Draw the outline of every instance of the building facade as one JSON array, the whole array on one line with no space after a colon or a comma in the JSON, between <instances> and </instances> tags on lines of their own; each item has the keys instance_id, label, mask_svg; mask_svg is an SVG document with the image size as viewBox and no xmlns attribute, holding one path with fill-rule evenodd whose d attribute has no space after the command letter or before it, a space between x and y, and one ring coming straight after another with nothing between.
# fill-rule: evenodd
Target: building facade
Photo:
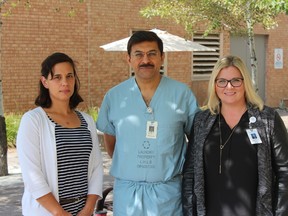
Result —
<instances>
[{"instance_id":1,"label":"building facade","mask_svg":"<svg viewBox=\"0 0 288 216\"><path fill-rule=\"evenodd\" d=\"M85 101L80 107L84 109L90 107L99 107L107 90L131 76L131 72L126 61L126 52L106 52L99 46L130 36L133 31L157 28L182 37L187 37L184 29L170 20L157 18L147 19L142 17L138 11L150 1L114 0L101 1L97 0L86 0L83 4L73 0L66 1L54 0L47 0L43 1L31 0L29 8L20 5L13 9L11 15L2 17L1 34L1 49L0 76L2 80L4 112L23 112L34 107L34 100L38 93L41 63L46 57L54 52L65 52L78 62L78 72L81 84L80 93ZM259 62L261 66L260 81L262 96L268 106L277 107L282 99L288 98L288 90L285 86L288 81L287 70L288 59L286 55L288 50L286 39L288 35L288 16L283 15L278 17L279 21L278 27L268 31L258 27L255 32L260 42L261 57ZM165 75L187 84L195 93L200 105L206 100L209 71L213 67L213 63L202 63L199 53L195 52L169 52L165 65ZM230 54L238 54L249 58L248 48L240 51L242 46L237 38L226 32L222 32L211 36L208 41L213 41L213 46L217 47L217 53L205 53L204 61L208 56L216 61L218 57ZM275 62L275 53L280 50L281 58L282 67L277 66ZM6 4L2 9L2 14L8 11L10 6ZM207 45L207 40L202 42L199 36L192 39ZM69 15L72 9L76 10L74 17ZM206 64L208 72L202 73ZM196 66L200 64L200 69Z\"/></svg>"}]
</instances>

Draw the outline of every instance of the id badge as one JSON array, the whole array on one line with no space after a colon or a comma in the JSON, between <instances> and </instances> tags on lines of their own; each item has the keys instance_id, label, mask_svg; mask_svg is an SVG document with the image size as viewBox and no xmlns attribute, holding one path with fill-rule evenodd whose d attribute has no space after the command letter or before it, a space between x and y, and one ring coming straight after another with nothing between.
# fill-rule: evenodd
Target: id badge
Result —
<instances>
[{"instance_id":1,"label":"id badge","mask_svg":"<svg viewBox=\"0 0 288 216\"><path fill-rule=\"evenodd\" d=\"M146 130L146 138L150 138L155 139L157 138L157 134L158 122L156 121L147 121Z\"/></svg>"},{"instance_id":2,"label":"id badge","mask_svg":"<svg viewBox=\"0 0 288 216\"><path fill-rule=\"evenodd\" d=\"M247 134L252 145L253 144L258 144L262 143L262 141L257 130L258 129L246 129Z\"/></svg>"}]
</instances>

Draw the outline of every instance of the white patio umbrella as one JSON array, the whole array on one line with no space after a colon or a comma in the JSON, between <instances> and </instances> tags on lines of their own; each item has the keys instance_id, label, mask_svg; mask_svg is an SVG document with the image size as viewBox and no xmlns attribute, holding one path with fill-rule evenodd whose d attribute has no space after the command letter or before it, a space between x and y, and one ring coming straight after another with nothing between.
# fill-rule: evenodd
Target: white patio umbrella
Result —
<instances>
[{"instance_id":1,"label":"white patio umbrella","mask_svg":"<svg viewBox=\"0 0 288 216\"><path fill-rule=\"evenodd\" d=\"M214 49L201 45L200 44L183 38L169 33L167 31L163 31L158 29L153 29L149 31L151 31L155 32L162 40L163 42L164 52L191 51L215 51ZM106 51L127 51L127 44L130 37L129 37L116 41L100 46L102 48Z\"/></svg>"}]
</instances>

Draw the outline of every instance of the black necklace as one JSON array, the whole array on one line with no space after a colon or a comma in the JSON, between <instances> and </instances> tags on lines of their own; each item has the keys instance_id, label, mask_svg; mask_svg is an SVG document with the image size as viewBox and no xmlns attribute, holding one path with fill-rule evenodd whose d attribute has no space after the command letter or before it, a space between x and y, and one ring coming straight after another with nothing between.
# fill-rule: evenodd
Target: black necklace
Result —
<instances>
[{"instance_id":1,"label":"black necklace","mask_svg":"<svg viewBox=\"0 0 288 216\"><path fill-rule=\"evenodd\" d=\"M220 155L218 156L220 156L219 163L219 174L223 173L222 172L222 151L232 136L239 123L239 121L232 130L229 136L225 142L224 145L222 139L221 126L221 122L220 124L221 119L220 118L221 114L219 112L219 132L220 136L219 137L220 141L219 150Z\"/></svg>"}]
</instances>

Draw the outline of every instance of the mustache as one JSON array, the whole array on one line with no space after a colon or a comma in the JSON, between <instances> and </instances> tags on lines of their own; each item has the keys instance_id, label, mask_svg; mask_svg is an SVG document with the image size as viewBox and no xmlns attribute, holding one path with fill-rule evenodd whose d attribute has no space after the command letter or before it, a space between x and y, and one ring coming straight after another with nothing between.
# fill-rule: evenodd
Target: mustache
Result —
<instances>
[{"instance_id":1,"label":"mustache","mask_svg":"<svg viewBox=\"0 0 288 216\"><path fill-rule=\"evenodd\" d=\"M153 66L155 65L151 64L147 63L149 64L143 64L139 66L141 67L155 67Z\"/></svg>"}]
</instances>

